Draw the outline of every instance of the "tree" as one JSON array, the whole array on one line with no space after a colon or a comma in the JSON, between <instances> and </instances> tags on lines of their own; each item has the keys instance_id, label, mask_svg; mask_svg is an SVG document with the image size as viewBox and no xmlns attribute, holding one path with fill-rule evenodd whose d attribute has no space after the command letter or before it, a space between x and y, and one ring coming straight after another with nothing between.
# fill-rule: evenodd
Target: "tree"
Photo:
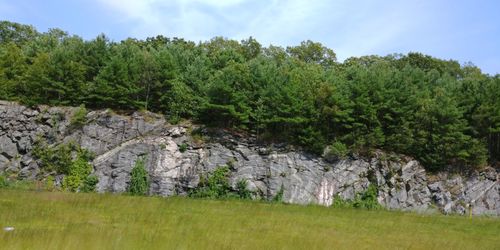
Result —
<instances>
[{"instance_id":1,"label":"tree","mask_svg":"<svg viewBox=\"0 0 500 250\"><path fill-rule=\"evenodd\" d=\"M250 104L250 100L252 100L255 94L254 86L250 80L250 74L248 66L240 63L232 62L225 68L217 72L211 80L208 89L207 94L209 102L204 108L203 113L203 118L205 121L227 126L246 126L250 121L250 115L252 111Z\"/></svg>"},{"instance_id":2,"label":"tree","mask_svg":"<svg viewBox=\"0 0 500 250\"><path fill-rule=\"evenodd\" d=\"M0 44L15 43L13 44L23 45L28 42L32 40L39 35L39 34L33 26L29 25L24 25L17 23L6 21L0 21Z\"/></svg>"},{"instance_id":3,"label":"tree","mask_svg":"<svg viewBox=\"0 0 500 250\"><path fill-rule=\"evenodd\" d=\"M128 109L136 109L144 107L144 100L140 98L140 94L143 90L140 85L138 80L140 72L140 69L135 61L135 59L140 52L140 48L136 45L134 41L128 40L112 47L112 55L109 60L96 77L94 92L92 95L94 101L94 105L103 106L110 106L111 108Z\"/></svg>"},{"instance_id":4,"label":"tree","mask_svg":"<svg viewBox=\"0 0 500 250\"><path fill-rule=\"evenodd\" d=\"M336 54L330 49L324 46L320 43L308 40L301 42L300 46L289 47L288 46L286 50L291 56L296 58L301 61L308 63L316 63L325 66L332 66L336 61Z\"/></svg>"},{"instance_id":5,"label":"tree","mask_svg":"<svg viewBox=\"0 0 500 250\"><path fill-rule=\"evenodd\" d=\"M437 170L453 167L472 167L484 164L487 157L492 164L497 164L500 156L500 76L488 76L471 63L460 65L457 61L440 59L416 52L383 56L370 56L352 57L341 63L337 62L335 52L319 43L308 40L298 45L285 48L271 45L265 48L252 37L239 41L218 37L197 44L180 38L152 37L143 40L130 38L119 42L112 42L103 34L89 41L55 28L41 34L31 26L2 21L0 25L0 98L32 105L43 104L76 106L82 104L91 109L106 107L128 111L143 109L163 113L172 123L184 118L192 119L214 126L237 129L256 134L259 140L280 141L295 144L305 150L319 154L326 145L345 145L346 150L369 154L374 148L410 155L420 160L430 169Z\"/></svg>"}]
</instances>

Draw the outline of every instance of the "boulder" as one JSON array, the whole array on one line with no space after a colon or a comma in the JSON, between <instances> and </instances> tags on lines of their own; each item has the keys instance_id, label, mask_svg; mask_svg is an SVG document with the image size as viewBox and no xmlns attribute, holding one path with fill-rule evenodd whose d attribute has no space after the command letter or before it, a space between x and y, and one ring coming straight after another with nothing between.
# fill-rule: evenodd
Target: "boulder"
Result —
<instances>
[{"instance_id":1,"label":"boulder","mask_svg":"<svg viewBox=\"0 0 500 250\"><path fill-rule=\"evenodd\" d=\"M8 137L5 134L4 136L0 136L0 154L10 159L11 158L18 156L18 152L16 144Z\"/></svg>"}]
</instances>

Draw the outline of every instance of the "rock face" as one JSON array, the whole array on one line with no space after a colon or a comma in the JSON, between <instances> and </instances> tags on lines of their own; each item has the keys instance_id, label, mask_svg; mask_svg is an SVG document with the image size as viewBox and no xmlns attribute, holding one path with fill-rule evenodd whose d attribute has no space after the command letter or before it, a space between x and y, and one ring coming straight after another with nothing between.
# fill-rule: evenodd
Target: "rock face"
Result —
<instances>
[{"instance_id":1,"label":"rock face","mask_svg":"<svg viewBox=\"0 0 500 250\"><path fill-rule=\"evenodd\" d=\"M378 202L386 208L423 211L437 209L447 213L466 213L468 204L472 204L472 213L500 215L500 173L492 168L465 176L443 173L428 175L422 166L411 158L377 152L371 159L359 158L330 161L288 148L284 145L261 145L253 142L252 138L239 137L220 131L202 140L186 132L193 127L171 126L160 116L146 112L123 116L107 111L93 111L87 114L87 124L80 128L72 128L70 121L75 108L40 107L32 109L9 102L0 102L0 173L17 174L18 178L42 178L38 163L31 155L33 143L39 136L51 143L56 143L73 141L95 153L96 157L93 161L94 173L100 179L96 189L100 192L125 192L130 180L130 172L139 158L144 157L151 182L150 193L163 196L184 195L199 184L200 176L211 172L219 166L226 165L230 167L230 182L234 187L239 180L246 180L250 190L260 197L271 199L282 191L284 201L290 203L331 205L335 199L354 199L356 194L364 192L371 183L378 186Z\"/></svg>"}]
</instances>

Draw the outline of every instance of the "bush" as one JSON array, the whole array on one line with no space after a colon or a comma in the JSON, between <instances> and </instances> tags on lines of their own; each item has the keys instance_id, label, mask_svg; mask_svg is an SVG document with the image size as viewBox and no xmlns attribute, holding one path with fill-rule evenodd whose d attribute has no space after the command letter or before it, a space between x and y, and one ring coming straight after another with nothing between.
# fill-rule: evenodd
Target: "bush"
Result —
<instances>
[{"instance_id":1,"label":"bush","mask_svg":"<svg viewBox=\"0 0 500 250\"><path fill-rule=\"evenodd\" d=\"M333 143L324 151L326 151L324 157L328 160L333 161L345 158L349 152L348 148L344 143L337 141Z\"/></svg>"},{"instance_id":2,"label":"bush","mask_svg":"<svg viewBox=\"0 0 500 250\"><path fill-rule=\"evenodd\" d=\"M355 200L343 200L338 194L335 198L333 202L332 207L339 208L360 208L372 210L373 209L381 209L382 207L378 202L377 198L378 190L377 186L373 184L370 184L365 192L356 194Z\"/></svg>"},{"instance_id":3,"label":"bush","mask_svg":"<svg viewBox=\"0 0 500 250\"><path fill-rule=\"evenodd\" d=\"M88 175L85 179L83 183L82 192L94 192L97 184L98 183L98 179L97 176L93 175Z\"/></svg>"},{"instance_id":4,"label":"bush","mask_svg":"<svg viewBox=\"0 0 500 250\"><path fill-rule=\"evenodd\" d=\"M46 178L45 185L46 190L51 191L55 190L55 178L53 176L49 176Z\"/></svg>"},{"instance_id":5,"label":"bush","mask_svg":"<svg viewBox=\"0 0 500 250\"><path fill-rule=\"evenodd\" d=\"M351 201L342 199L342 197L339 197L341 196L337 194L334 199L332 205L332 207L337 208L352 208L353 206L353 202Z\"/></svg>"},{"instance_id":6,"label":"bush","mask_svg":"<svg viewBox=\"0 0 500 250\"><path fill-rule=\"evenodd\" d=\"M230 167L226 165L224 166L220 166L214 170L215 171L207 176L201 176L200 181L197 187L189 192L189 197L201 198L224 199L232 198L239 199L252 199L253 194L247 187L247 180L240 179L242 180L237 181L235 189L232 189L229 183L229 177Z\"/></svg>"},{"instance_id":7,"label":"bush","mask_svg":"<svg viewBox=\"0 0 500 250\"><path fill-rule=\"evenodd\" d=\"M279 202L279 203L283 202L284 189L284 185L282 184L280 188L280 189L276 195L273 199L272 201L275 202Z\"/></svg>"},{"instance_id":8,"label":"bush","mask_svg":"<svg viewBox=\"0 0 500 250\"><path fill-rule=\"evenodd\" d=\"M187 144L184 143L179 146L179 151L182 153L186 151L187 149Z\"/></svg>"},{"instance_id":9,"label":"bush","mask_svg":"<svg viewBox=\"0 0 500 250\"><path fill-rule=\"evenodd\" d=\"M75 129L83 127L86 123L87 122L86 117L86 116L88 112L84 104L83 104L79 106L79 107L73 114L70 120L70 127L71 129Z\"/></svg>"},{"instance_id":10,"label":"bush","mask_svg":"<svg viewBox=\"0 0 500 250\"><path fill-rule=\"evenodd\" d=\"M149 176L145 168L145 159L143 158L139 158L136 162L134 168L132 169L130 183L128 188L128 192L133 195L145 195L149 190Z\"/></svg>"},{"instance_id":11,"label":"bush","mask_svg":"<svg viewBox=\"0 0 500 250\"><path fill-rule=\"evenodd\" d=\"M229 170L228 166L221 166L216 169L212 174L207 177L201 177L198 185L195 189L190 192L189 196L199 198L214 198L218 199L223 198L228 198L231 191L228 179Z\"/></svg>"},{"instance_id":12,"label":"bush","mask_svg":"<svg viewBox=\"0 0 500 250\"><path fill-rule=\"evenodd\" d=\"M353 207L357 208L374 209L379 209L383 207L378 203L377 197L378 193L378 191L377 186L373 184L370 184L365 192L360 194L357 194L356 198L353 204Z\"/></svg>"},{"instance_id":13,"label":"bush","mask_svg":"<svg viewBox=\"0 0 500 250\"><path fill-rule=\"evenodd\" d=\"M35 141L34 146L32 153L34 157L38 159L40 162L41 169L47 172L55 172L58 174L69 174L69 167L71 166L72 162L71 152L73 151L73 144L62 144L55 146L51 146L47 144L45 140L39 138Z\"/></svg>"},{"instance_id":14,"label":"bush","mask_svg":"<svg viewBox=\"0 0 500 250\"><path fill-rule=\"evenodd\" d=\"M237 193L240 199L251 199L252 197L252 193L247 187L247 180L244 180L242 179L238 181L236 185L237 191Z\"/></svg>"},{"instance_id":15,"label":"bush","mask_svg":"<svg viewBox=\"0 0 500 250\"><path fill-rule=\"evenodd\" d=\"M63 189L74 192L80 191L80 189L84 186L84 182L93 170L92 165L89 164L90 157L90 153L86 150L82 149L78 149L78 151L75 160L72 161L67 176L65 176L63 183Z\"/></svg>"},{"instance_id":16,"label":"bush","mask_svg":"<svg viewBox=\"0 0 500 250\"><path fill-rule=\"evenodd\" d=\"M63 189L68 191L75 192L79 191L79 189L82 183L82 181L78 176L74 176L70 175L69 176L65 176L63 182Z\"/></svg>"},{"instance_id":17,"label":"bush","mask_svg":"<svg viewBox=\"0 0 500 250\"><path fill-rule=\"evenodd\" d=\"M38 139L35 143L32 153L40 162L41 169L45 172L56 174L62 174L66 175L61 186L66 190L76 192L81 189L87 176L92 172L93 168L89 161L93 159L93 154L89 151L80 147L80 146L74 143L70 143L60 144L56 146L50 146L42 139ZM53 177L48 177L46 185L49 190L54 188ZM48 183L52 181L52 185Z\"/></svg>"}]
</instances>

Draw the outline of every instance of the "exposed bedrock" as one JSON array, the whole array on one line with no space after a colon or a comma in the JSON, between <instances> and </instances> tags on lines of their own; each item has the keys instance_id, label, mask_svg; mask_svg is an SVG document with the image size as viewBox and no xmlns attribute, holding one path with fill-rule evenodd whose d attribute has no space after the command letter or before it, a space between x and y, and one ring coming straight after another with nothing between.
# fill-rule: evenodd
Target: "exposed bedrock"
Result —
<instances>
[{"instance_id":1,"label":"exposed bedrock","mask_svg":"<svg viewBox=\"0 0 500 250\"><path fill-rule=\"evenodd\" d=\"M265 145L253 143L253 139L234 136L222 131L203 140L192 137L190 131L194 126L170 126L161 116L145 112L136 112L129 116L119 115L107 110L88 112L86 125L74 129L70 123L71 117L77 108L46 107L29 108L13 103L0 101L0 172L28 179L44 178L38 162L32 155L33 143L38 138L45 138L50 144L73 141L97 155L93 160L94 174L99 177L98 192L125 192L130 180L130 173L138 158L143 157L151 180L150 194L165 196L184 195L199 184L200 176L211 172L219 166L226 165L230 167L230 182L234 187L239 180L247 180L248 188L258 196L271 199L283 189L283 200L290 203L331 205L336 198L348 200L365 191L371 183L378 186L378 200L381 205L393 209L425 211L437 209L446 213L467 213L467 204L472 204L474 214L485 214L500 215L500 173L491 167L465 175L446 173L428 174L419 162L408 157L377 152L370 158L353 157L332 162L294 149L286 145Z\"/></svg>"}]
</instances>

